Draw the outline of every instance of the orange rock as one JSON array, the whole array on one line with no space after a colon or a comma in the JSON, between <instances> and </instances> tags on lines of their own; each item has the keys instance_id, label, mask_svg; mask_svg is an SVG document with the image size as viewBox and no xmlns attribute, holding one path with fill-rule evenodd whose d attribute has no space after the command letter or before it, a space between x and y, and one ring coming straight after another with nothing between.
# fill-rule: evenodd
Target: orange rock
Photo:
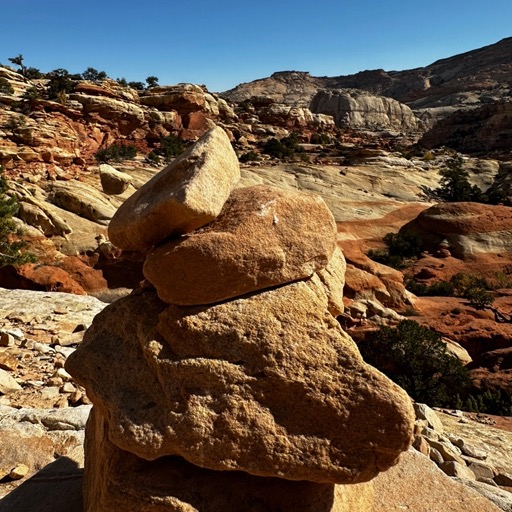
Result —
<instances>
[{"instance_id":1,"label":"orange rock","mask_svg":"<svg viewBox=\"0 0 512 512\"><path fill-rule=\"evenodd\" d=\"M171 241L155 248L148 254L144 267L144 275L156 288L160 298L170 304L192 305L213 303L311 276L315 272L326 267L336 246L336 227L332 214L320 197L299 192L284 191L275 187L261 185L235 190L217 219L202 229L179 239Z\"/></svg>"}]
</instances>

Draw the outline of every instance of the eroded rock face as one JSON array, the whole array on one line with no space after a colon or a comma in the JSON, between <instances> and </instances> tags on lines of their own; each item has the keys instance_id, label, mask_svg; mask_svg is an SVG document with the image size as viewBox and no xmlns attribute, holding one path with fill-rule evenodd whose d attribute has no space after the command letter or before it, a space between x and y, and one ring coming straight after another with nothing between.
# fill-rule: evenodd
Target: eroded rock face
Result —
<instances>
[{"instance_id":1,"label":"eroded rock face","mask_svg":"<svg viewBox=\"0 0 512 512\"><path fill-rule=\"evenodd\" d=\"M274 290L207 308L166 306L151 292L136 294L115 303L98 316L79 349L68 359L67 368L88 391L93 402L109 420L111 441L122 449L149 460L168 455L179 455L198 466L219 470L241 470L254 475L320 482L354 483L368 480L395 463L400 452L407 448L411 440L413 416L409 399L402 390L377 371L363 362L355 345L326 310L326 299L319 298L304 281Z\"/></svg>"},{"instance_id":2,"label":"eroded rock face","mask_svg":"<svg viewBox=\"0 0 512 512\"><path fill-rule=\"evenodd\" d=\"M171 235L189 232L202 226L214 219L220 212L231 191L238 181L240 176L238 160L223 129L216 127L205 134L197 143L182 154L123 203L109 224L109 238L116 246L125 250L146 250Z\"/></svg>"},{"instance_id":3,"label":"eroded rock face","mask_svg":"<svg viewBox=\"0 0 512 512\"><path fill-rule=\"evenodd\" d=\"M155 286L161 299L172 304L191 305L212 303L310 276L316 271L326 267L335 247L336 226L332 214L320 197L297 192L288 192L270 186L255 186L234 191L218 218L202 229L157 247L149 253L144 266L145 277Z\"/></svg>"},{"instance_id":4,"label":"eroded rock face","mask_svg":"<svg viewBox=\"0 0 512 512\"><path fill-rule=\"evenodd\" d=\"M393 99L380 96L375 96L361 91L347 90L332 90L328 91L319 91L312 100L310 108L314 112L333 116L337 127L349 127L355 129L365 129L375 131L394 131L398 132L419 131L422 125L409 107Z\"/></svg>"}]
</instances>

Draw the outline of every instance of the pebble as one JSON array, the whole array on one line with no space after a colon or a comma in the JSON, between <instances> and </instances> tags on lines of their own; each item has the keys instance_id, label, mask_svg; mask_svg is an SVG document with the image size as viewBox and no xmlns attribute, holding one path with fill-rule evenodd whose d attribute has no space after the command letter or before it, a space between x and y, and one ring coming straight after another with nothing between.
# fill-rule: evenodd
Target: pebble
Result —
<instances>
[{"instance_id":1,"label":"pebble","mask_svg":"<svg viewBox=\"0 0 512 512\"><path fill-rule=\"evenodd\" d=\"M14 468L10 471L9 476L12 480L18 480L24 478L29 473L29 469L26 465L22 464L19 464Z\"/></svg>"},{"instance_id":2,"label":"pebble","mask_svg":"<svg viewBox=\"0 0 512 512\"><path fill-rule=\"evenodd\" d=\"M0 335L0 346L3 347L11 347L15 345L15 339L13 335L8 333L8 332L3 331Z\"/></svg>"},{"instance_id":3,"label":"pebble","mask_svg":"<svg viewBox=\"0 0 512 512\"><path fill-rule=\"evenodd\" d=\"M63 368L58 368L52 377L59 377L65 382L71 381L72 379L71 375Z\"/></svg>"}]
</instances>

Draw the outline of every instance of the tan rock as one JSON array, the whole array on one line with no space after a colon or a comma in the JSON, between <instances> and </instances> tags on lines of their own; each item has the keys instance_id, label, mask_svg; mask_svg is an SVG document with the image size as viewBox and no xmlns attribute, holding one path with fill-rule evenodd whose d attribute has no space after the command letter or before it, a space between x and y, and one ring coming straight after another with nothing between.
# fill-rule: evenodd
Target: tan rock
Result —
<instances>
[{"instance_id":1,"label":"tan rock","mask_svg":"<svg viewBox=\"0 0 512 512\"><path fill-rule=\"evenodd\" d=\"M412 439L413 413L409 398L403 391L377 371L363 362L356 346L326 309L326 299L318 296L302 281L267 292L210 307L165 307L152 292L134 294L111 305L96 318L77 351L69 356L66 367L78 383L86 387L88 395L101 412L108 417L111 440L122 449L149 460L168 455L179 455L196 465L219 470L241 470L254 475L321 482L354 483L368 480L395 463L399 453L408 447ZM156 332L157 316L160 312L159 330L165 339Z\"/></svg>"},{"instance_id":2,"label":"tan rock","mask_svg":"<svg viewBox=\"0 0 512 512\"><path fill-rule=\"evenodd\" d=\"M131 177L128 173L121 172L108 164L101 164L99 167L100 179L103 191L107 194L117 195L123 193L128 187L131 182Z\"/></svg>"},{"instance_id":3,"label":"tan rock","mask_svg":"<svg viewBox=\"0 0 512 512\"><path fill-rule=\"evenodd\" d=\"M344 312L343 294L343 289L345 282L346 263L342 252L337 246L326 268L320 270L312 276L312 278L306 282L311 286L316 287L317 293L321 293L322 289L327 296L328 306L328 311L334 316L338 316Z\"/></svg>"},{"instance_id":4,"label":"tan rock","mask_svg":"<svg viewBox=\"0 0 512 512\"><path fill-rule=\"evenodd\" d=\"M109 238L117 247L127 250L145 250L171 235L190 232L212 221L220 212L232 189L239 180L240 174L238 161L225 132L218 127L209 131L196 143L149 181L123 203L111 221L109 227Z\"/></svg>"},{"instance_id":5,"label":"tan rock","mask_svg":"<svg viewBox=\"0 0 512 512\"><path fill-rule=\"evenodd\" d=\"M24 465L25 464L20 464L15 467L10 471L9 476L12 480L18 480L24 478L28 474L30 470L29 470L28 466Z\"/></svg>"},{"instance_id":6,"label":"tan rock","mask_svg":"<svg viewBox=\"0 0 512 512\"><path fill-rule=\"evenodd\" d=\"M413 512L499 512L499 508L481 495L447 476L423 455L413 450L409 450L402 455L398 464L387 471L378 475L372 482L374 494L373 512L400 512L406 510Z\"/></svg>"},{"instance_id":7,"label":"tan rock","mask_svg":"<svg viewBox=\"0 0 512 512\"><path fill-rule=\"evenodd\" d=\"M9 393L14 391L21 390L21 387L11 375L10 373L0 368L0 395Z\"/></svg>"},{"instance_id":8,"label":"tan rock","mask_svg":"<svg viewBox=\"0 0 512 512\"><path fill-rule=\"evenodd\" d=\"M181 512L185 511L218 512L250 510L259 512L270 511L295 512L368 512L373 498L371 483L343 486L253 476L242 472L222 472L209 470L192 465L180 457L167 457L153 461L143 460L132 454L121 450L109 440L109 427L99 412L94 408L87 426L85 447L86 459L84 482L84 510L100 512L141 512Z\"/></svg>"},{"instance_id":9,"label":"tan rock","mask_svg":"<svg viewBox=\"0 0 512 512\"><path fill-rule=\"evenodd\" d=\"M274 187L257 186L235 190L217 219L202 229L178 240L174 240L155 248L149 253L144 266L144 275L156 288L160 298L168 303L184 305L209 304L311 276L315 272L326 267L336 246L336 227L332 214L320 197L298 192L288 192Z\"/></svg>"},{"instance_id":10,"label":"tan rock","mask_svg":"<svg viewBox=\"0 0 512 512\"><path fill-rule=\"evenodd\" d=\"M116 211L115 207L99 192L93 187L84 183L75 181L73 182L56 182L52 187L51 201L56 205L63 209L100 224L107 224Z\"/></svg>"}]
</instances>

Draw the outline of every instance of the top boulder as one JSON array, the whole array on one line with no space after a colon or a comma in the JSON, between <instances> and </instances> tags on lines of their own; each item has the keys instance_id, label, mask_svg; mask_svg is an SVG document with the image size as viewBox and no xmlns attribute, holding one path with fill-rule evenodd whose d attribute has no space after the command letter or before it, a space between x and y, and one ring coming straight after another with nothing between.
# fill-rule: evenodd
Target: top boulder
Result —
<instances>
[{"instance_id":1,"label":"top boulder","mask_svg":"<svg viewBox=\"0 0 512 512\"><path fill-rule=\"evenodd\" d=\"M216 127L209 131L192 146L143 186L123 203L112 219L109 226L109 237L113 244L124 250L146 250L170 236L191 232L216 218L240 177L239 164L235 153L226 134L222 128Z\"/></svg>"}]
</instances>

